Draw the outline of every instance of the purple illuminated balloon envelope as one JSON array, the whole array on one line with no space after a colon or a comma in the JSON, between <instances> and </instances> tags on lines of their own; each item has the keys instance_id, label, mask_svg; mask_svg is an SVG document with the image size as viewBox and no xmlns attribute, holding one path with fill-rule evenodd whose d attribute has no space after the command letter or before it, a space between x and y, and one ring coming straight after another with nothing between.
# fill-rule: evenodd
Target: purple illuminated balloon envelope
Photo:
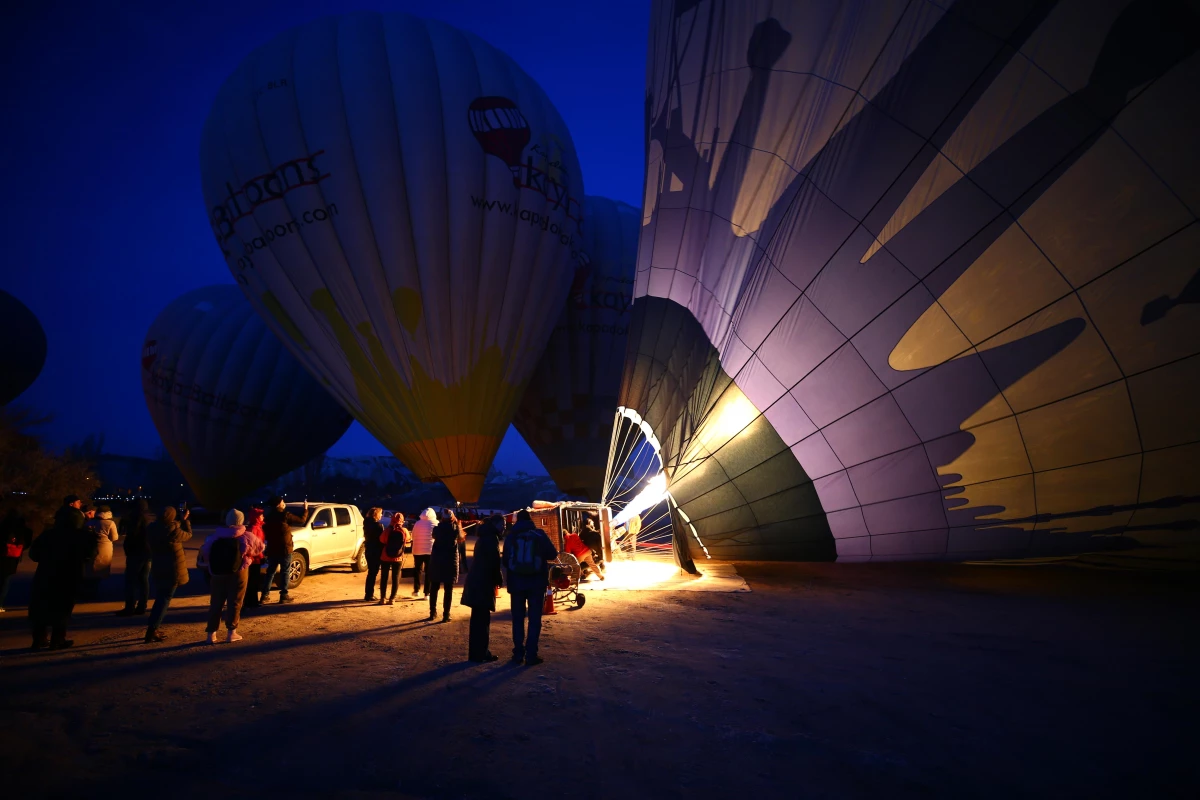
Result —
<instances>
[{"instance_id":1,"label":"purple illuminated balloon envelope","mask_svg":"<svg viewBox=\"0 0 1200 800\"><path fill-rule=\"evenodd\" d=\"M683 5L661 0L653 4L647 94L648 165L633 317L620 402L655 435L670 487L676 548L685 563L703 545L720 557L878 559L1020 557L1154 545L1157 555L1194 553L1200 426L1200 326L1195 217L1200 191L1190 157L1200 121L1181 112L1180 98L1194 95L1200 28L1195 11L1165 4L1028 4L983 0L942 8L875 1L781 4L708 0ZM632 445L610 462L610 479L621 471Z\"/></svg>"}]
</instances>

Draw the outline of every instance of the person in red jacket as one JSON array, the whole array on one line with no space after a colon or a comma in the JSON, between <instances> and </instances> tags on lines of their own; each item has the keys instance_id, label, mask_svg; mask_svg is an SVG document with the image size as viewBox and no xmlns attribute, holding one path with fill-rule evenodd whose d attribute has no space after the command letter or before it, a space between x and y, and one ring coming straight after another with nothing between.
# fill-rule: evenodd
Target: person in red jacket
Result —
<instances>
[{"instance_id":1,"label":"person in red jacket","mask_svg":"<svg viewBox=\"0 0 1200 800\"><path fill-rule=\"evenodd\" d=\"M261 566L265 556L264 509L257 507L252 507L246 521L246 536L257 538L262 546L255 549L257 553L251 560L248 569L248 577L247 586L250 587L246 594L243 606L247 608L260 606Z\"/></svg>"},{"instance_id":2,"label":"person in red jacket","mask_svg":"<svg viewBox=\"0 0 1200 800\"><path fill-rule=\"evenodd\" d=\"M591 574L596 574L604 581L604 576L596 564L590 547L584 543L580 535L574 532L567 532L564 538L563 549L577 558L581 566L581 579Z\"/></svg>"},{"instance_id":3,"label":"person in red jacket","mask_svg":"<svg viewBox=\"0 0 1200 800\"><path fill-rule=\"evenodd\" d=\"M404 550L408 537L408 533L404 526L405 517L399 512L395 512L388 528L381 537L381 551L379 557L380 594L378 605L393 605L396 597L404 555ZM391 589L390 596L385 592L389 574L391 578Z\"/></svg>"}]
</instances>

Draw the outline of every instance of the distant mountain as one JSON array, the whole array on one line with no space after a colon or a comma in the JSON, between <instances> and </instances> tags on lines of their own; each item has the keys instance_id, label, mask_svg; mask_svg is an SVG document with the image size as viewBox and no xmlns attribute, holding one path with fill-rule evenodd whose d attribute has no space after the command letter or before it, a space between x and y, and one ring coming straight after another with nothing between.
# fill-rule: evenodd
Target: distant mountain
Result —
<instances>
[{"instance_id":1,"label":"distant mountain","mask_svg":"<svg viewBox=\"0 0 1200 800\"><path fill-rule=\"evenodd\" d=\"M362 506L375 505L414 514L427 506L446 506L455 504L453 498L441 483L423 483L397 459L387 456L330 457L323 455L263 488L264 495L276 494L298 499L304 498L353 503ZM478 507L511 510L527 506L534 500L563 500L569 497L559 492L550 476L518 472L509 475L493 467L487 476Z\"/></svg>"},{"instance_id":2,"label":"distant mountain","mask_svg":"<svg viewBox=\"0 0 1200 800\"><path fill-rule=\"evenodd\" d=\"M364 507L375 505L413 514L428 506L453 506L454 500L441 483L423 483L396 458L388 456L331 457L323 456L312 460L303 467L288 473L245 498L238 505L261 503L272 495L283 495L290 499L307 499L350 503ZM180 472L170 460L104 454L96 457L96 466L102 485L100 495L128 497L137 494L150 497L153 504L174 504L185 500L194 504L194 498ZM509 475L493 467L486 480L478 506L482 508L512 510L527 506L534 500L561 500L569 498L558 490L549 476L517 472Z\"/></svg>"}]
</instances>

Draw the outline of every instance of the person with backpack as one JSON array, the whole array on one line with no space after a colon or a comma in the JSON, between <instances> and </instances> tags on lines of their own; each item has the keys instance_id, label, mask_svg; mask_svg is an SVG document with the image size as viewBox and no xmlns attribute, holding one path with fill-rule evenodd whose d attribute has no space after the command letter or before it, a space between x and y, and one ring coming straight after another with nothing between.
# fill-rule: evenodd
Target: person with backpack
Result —
<instances>
[{"instance_id":1,"label":"person with backpack","mask_svg":"<svg viewBox=\"0 0 1200 800\"><path fill-rule=\"evenodd\" d=\"M367 563L367 573L364 592L364 602L370 602L375 600L374 594L375 582L380 570L380 561L383 548L384 529L381 523L382 509L378 507L369 508L363 523L364 536L364 553ZM383 604L382 587L380 603Z\"/></svg>"},{"instance_id":2,"label":"person with backpack","mask_svg":"<svg viewBox=\"0 0 1200 800\"><path fill-rule=\"evenodd\" d=\"M503 561L507 575L506 580L510 600L514 643L512 661L532 666L543 662L538 653L538 648L544 599L549 583L549 564L557 558L558 551L545 533L535 526L528 510L523 509L517 513L516 522L504 542ZM528 634L525 633L525 616L529 619Z\"/></svg>"},{"instance_id":3,"label":"person with backpack","mask_svg":"<svg viewBox=\"0 0 1200 800\"><path fill-rule=\"evenodd\" d=\"M243 602L243 608L256 608L260 605L259 600L259 588L261 584L261 568L265 555L264 510L256 506L250 509L248 516L245 520L247 529L245 535L249 538L256 539L258 543L257 547L252 546L252 550L257 553L250 561L247 574L247 583L248 589Z\"/></svg>"},{"instance_id":4,"label":"person with backpack","mask_svg":"<svg viewBox=\"0 0 1200 800\"><path fill-rule=\"evenodd\" d=\"M208 537L201 548L201 555L207 560L210 577L210 599L207 629L207 644L216 644L219 626L223 616L227 631L226 642L236 642L243 638L237 631L242 606L248 585L248 569L251 562L262 555L262 542L248 532L244 525L244 515L238 509L230 509L225 516L225 524Z\"/></svg>"},{"instance_id":5,"label":"person with backpack","mask_svg":"<svg viewBox=\"0 0 1200 800\"><path fill-rule=\"evenodd\" d=\"M479 525L474 552L466 578L461 603L471 608L468 648L468 660L479 663L486 663L498 660L490 651L490 617L495 608L498 587L503 585L499 544L499 535L503 528L503 519L498 516L493 516Z\"/></svg>"},{"instance_id":6,"label":"person with backpack","mask_svg":"<svg viewBox=\"0 0 1200 800\"><path fill-rule=\"evenodd\" d=\"M0 523L0 614L5 612L4 605L12 577L17 571L21 558L32 542L32 531L27 524L25 519L16 508L10 508Z\"/></svg>"},{"instance_id":7,"label":"person with backpack","mask_svg":"<svg viewBox=\"0 0 1200 800\"><path fill-rule=\"evenodd\" d=\"M126 561L124 574L125 604L123 608L116 612L117 616L132 616L146 613L150 593L149 582L151 561L146 532L151 519L148 503L145 499L139 499L128 507L118 526Z\"/></svg>"},{"instance_id":8,"label":"person with backpack","mask_svg":"<svg viewBox=\"0 0 1200 800\"><path fill-rule=\"evenodd\" d=\"M388 529L381 534L381 550L379 555L380 577L380 597L378 603L392 605L397 594L405 547L408 533L404 526L404 515L396 511L393 515ZM390 596L386 595L386 585L391 575L391 589Z\"/></svg>"},{"instance_id":9,"label":"person with backpack","mask_svg":"<svg viewBox=\"0 0 1200 800\"><path fill-rule=\"evenodd\" d=\"M167 636L160 629L162 620L178 588L188 583L189 579L186 555L183 545L192 535L188 509L183 511L181 520L176 519L176 507L166 506L157 521L148 526L146 535L151 549L152 575L155 586L155 597L144 639L145 643L162 642Z\"/></svg>"},{"instance_id":10,"label":"person with backpack","mask_svg":"<svg viewBox=\"0 0 1200 800\"><path fill-rule=\"evenodd\" d=\"M428 592L430 607L429 621L436 620L436 610L439 591L444 590L442 622L449 622L451 618L450 612L452 604L453 587L457 583L460 564L459 544L465 536L462 525L451 510L447 517L442 520L433 531L429 570L430 575Z\"/></svg>"},{"instance_id":11,"label":"person with backpack","mask_svg":"<svg viewBox=\"0 0 1200 800\"><path fill-rule=\"evenodd\" d=\"M432 548L433 532L438 520L435 511L431 508L426 508L415 523L412 530L412 552L414 560L414 569L413 598L420 598L422 587L427 596L430 590L429 583L429 571L428 567Z\"/></svg>"}]
</instances>

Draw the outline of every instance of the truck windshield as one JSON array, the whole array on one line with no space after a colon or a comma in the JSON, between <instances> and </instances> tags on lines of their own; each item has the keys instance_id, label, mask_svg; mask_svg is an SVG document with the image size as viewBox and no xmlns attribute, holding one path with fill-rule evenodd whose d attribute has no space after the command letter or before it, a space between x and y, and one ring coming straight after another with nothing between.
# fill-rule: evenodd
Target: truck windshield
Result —
<instances>
[{"instance_id":1,"label":"truck windshield","mask_svg":"<svg viewBox=\"0 0 1200 800\"><path fill-rule=\"evenodd\" d=\"M286 505L286 511L302 519L306 522L308 521L308 517L306 514L304 504L299 504L290 503ZM308 510L310 515L315 510L315 507L310 505Z\"/></svg>"}]
</instances>

